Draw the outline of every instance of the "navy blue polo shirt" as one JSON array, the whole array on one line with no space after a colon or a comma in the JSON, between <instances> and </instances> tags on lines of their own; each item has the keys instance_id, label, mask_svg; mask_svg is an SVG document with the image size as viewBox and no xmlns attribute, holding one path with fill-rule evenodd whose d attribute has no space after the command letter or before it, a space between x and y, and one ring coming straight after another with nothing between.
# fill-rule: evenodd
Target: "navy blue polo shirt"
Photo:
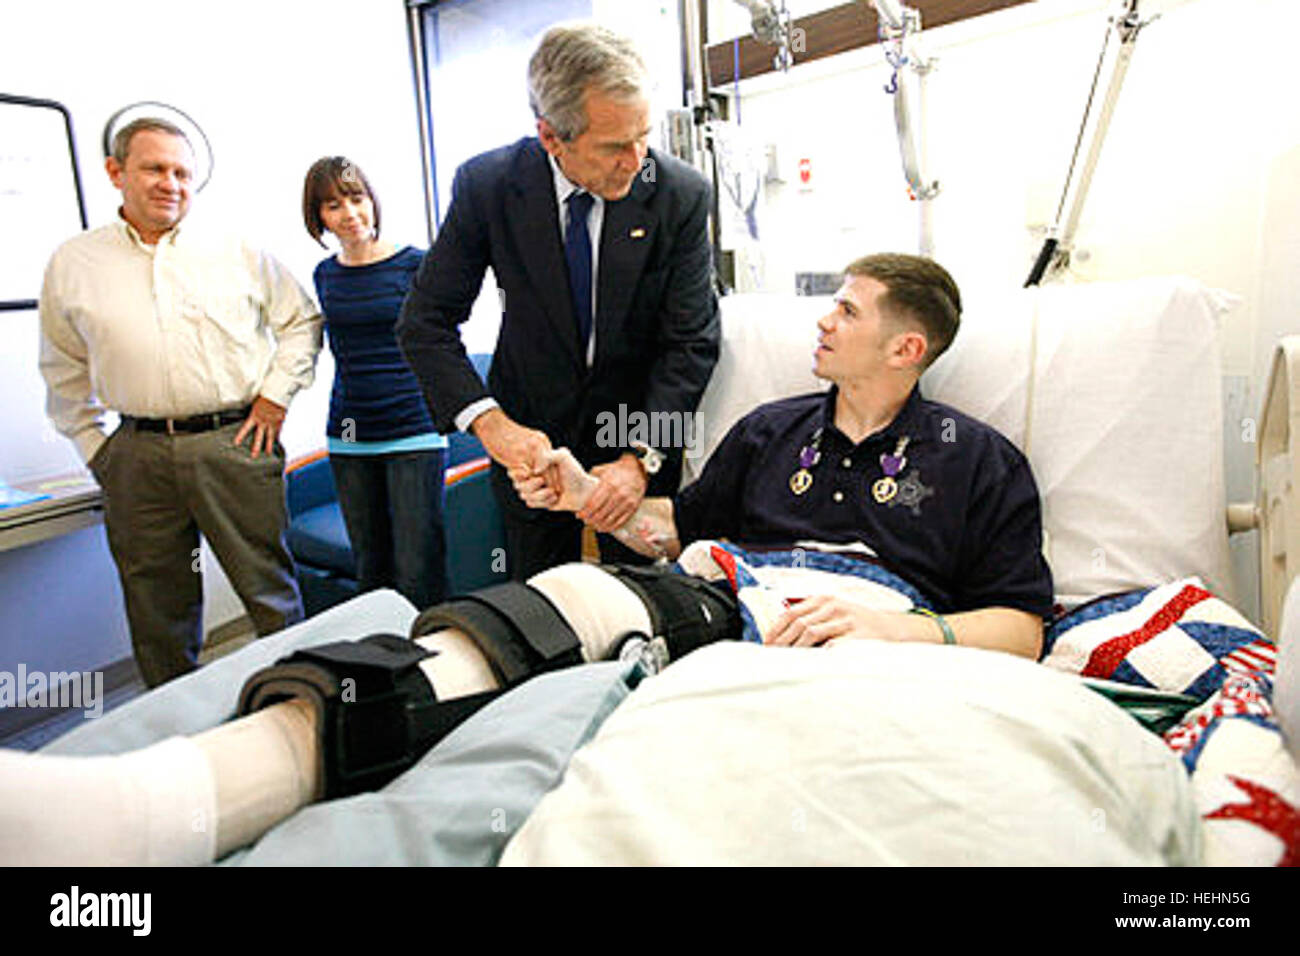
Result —
<instances>
[{"instance_id":1,"label":"navy blue polo shirt","mask_svg":"<svg viewBox=\"0 0 1300 956\"><path fill-rule=\"evenodd\" d=\"M675 521L682 545L701 538L725 538L739 545L789 548L799 542L862 543L873 551L883 566L913 584L944 613L1002 606L1050 617L1053 601L1050 571L1042 555L1040 500L1027 460L1014 445L994 429L946 405L923 399L917 386L891 424L855 445L834 425L836 389L765 404L738 421L711 456L700 478L675 497ZM873 484L885 475L881 456L894 454L902 437L908 438L892 497L883 503L873 498ZM791 488L804 448L810 448L819 428L818 462L807 469L811 482L801 494Z\"/></svg>"}]
</instances>

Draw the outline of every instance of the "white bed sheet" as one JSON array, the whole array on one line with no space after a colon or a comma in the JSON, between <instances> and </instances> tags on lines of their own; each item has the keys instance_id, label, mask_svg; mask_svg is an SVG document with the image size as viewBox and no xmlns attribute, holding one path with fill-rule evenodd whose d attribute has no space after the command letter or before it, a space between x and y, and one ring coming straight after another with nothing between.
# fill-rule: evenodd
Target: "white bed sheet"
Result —
<instances>
[{"instance_id":1,"label":"white bed sheet","mask_svg":"<svg viewBox=\"0 0 1300 956\"><path fill-rule=\"evenodd\" d=\"M728 643L704 647L641 685L571 761L561 785L545 797L505 851L502 864L909 865L1183 865L1200 859L1200 823L1185 771L1162 741L1077 679L1005 654L969 649L860 641L825 649L795 649Z\"/></svg>"}]
</instances>

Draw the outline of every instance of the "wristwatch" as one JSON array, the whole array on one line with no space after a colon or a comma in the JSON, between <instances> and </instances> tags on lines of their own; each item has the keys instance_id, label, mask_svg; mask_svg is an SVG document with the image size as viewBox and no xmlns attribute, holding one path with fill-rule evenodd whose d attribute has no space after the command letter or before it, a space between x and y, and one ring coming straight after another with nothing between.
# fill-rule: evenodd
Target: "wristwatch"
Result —
<instances>
[{"instance_id":1,"label":"wristwatch","mask_svg":"<svg viewBox=\"0 0 1300 956\"><path fill-rule=\"evenodd\" d=\"M664 454L658 450L642 442L632 442L627 451L638 459L647 476L651 476L657 474L662 466L665 458Z\"/></svg>"}]
</instances>

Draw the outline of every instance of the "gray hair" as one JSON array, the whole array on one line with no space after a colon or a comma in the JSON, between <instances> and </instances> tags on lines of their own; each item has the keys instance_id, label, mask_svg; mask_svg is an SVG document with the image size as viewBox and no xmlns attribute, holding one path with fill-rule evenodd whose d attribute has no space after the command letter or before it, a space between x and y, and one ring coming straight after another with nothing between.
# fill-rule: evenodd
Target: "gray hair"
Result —
<instances>
[{"instance_id":1,"label":"gray hair","mask_svg":"<svg viewBox=\"0 0 1300 956\"><path fill-rule=\"evenodd\" d=\"M131 141L137 133L148 131L161 132L182 138L193 152L193 147L187 135L176 125L166 120L155 117L141 117L130 122L116 132L112 142L112 156L120 164L125 165Z\"/></svg>"},{"instance_id":2,"label":"gray hair","mask_svg":"<svg viewBox=\"0 0 1300 956\"><path fill-rule=\"evenodd\" d=\"M591 89L618 97L644 95L648 82L645 63L630 40L596 24L581 23L556 26L547 31L529 62L528 79L530 105L536 117L547 121L563 141L570 141L584 133L588 125L583 96Z\"/></svg>"}]
</instances>

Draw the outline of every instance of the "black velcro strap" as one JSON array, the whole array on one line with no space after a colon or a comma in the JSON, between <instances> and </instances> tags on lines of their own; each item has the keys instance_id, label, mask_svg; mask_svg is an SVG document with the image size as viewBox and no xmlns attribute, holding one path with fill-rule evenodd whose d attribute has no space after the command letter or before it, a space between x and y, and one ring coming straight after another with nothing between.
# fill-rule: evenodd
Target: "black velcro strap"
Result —
<instances>
[{"instance_id":1,"label":"black velcro strap","mask_svg":"<svg viewBox=\"0 0 1300 956\"><path fill-rule=\"evenodd\" d=\"M720 640L738 639L742 631L738 605L733 595L701 579L656 566L602 565L602 569L616 577L638 594L647 608L655 635L664 639L671 660L676 660L698 647Z\"/></svg>"},{"instance_id":2,"label":"black velcro strap","mask_svg":"<svg viewBox=\"0 0 1300 956\"><path fill-rule=\"evenodd\" d=\"M516 635L509 621L490 607L465 598L457 598L427 609L421 613L412 626L411 636L413 640L445 628L455 628L466 634L479 648L487 659L497 680L502 684L511 685L528 676L532 671L526 645Z\"/></svg>"},{"instance_id":3,"label":"black velcro strap","mask_svg":"<svg viewBox=\"0 0 1300 956\"><path fill-rule=\"evenodd\" d=\"M423 740L431 747L479 710L503 694L504 690L493 690L437 702L421 710L416 719Z\"/></svg>"},{"instance_id":4,"label":"black velcro strap","mask_svg":"<svg viewBox=\"0 0 1300 956\"><path fill-rule=\"evenodd\" d=\"M413 625L412 638L423 636L442 628L453 627L466 633L484 653L500 681L510 686L542 672L582 663L581 644L563 617L543 594L522 583L510 582L492 586L428 609L419 616Z\"/></svg>"},{"instance_id":5,"label":"black velcro strap","mask_svg":"<svg viewBox=\"0 0 1300 956\"><path fill-rule=\"evenodd\" d=\"M510 621L542 660L553 666L552 662L563 662L562 667L582 662L580 643L566 621L550 601L542 593L527 585L517 582L508 582L482 589L472 594L471 598L492 607Z\"/></svg>"},{"instance_id":6,"label":"black velcro strap","mask_svg":"<svg viewBox=\"0 0 1300 956\"><path fill-rule=\"evenodd\" d=\"M327 799L379 788L411 766L438 738L430 738L426 716L437 704L433 689L417 665L432 654L411 641L392 634L375 634L358 641L337 642L299 650L249 678L240 694L238 714L242 716L288 699L305 699L316 709L321 738L321 790Z\"/></svg>"}]
</instances>

